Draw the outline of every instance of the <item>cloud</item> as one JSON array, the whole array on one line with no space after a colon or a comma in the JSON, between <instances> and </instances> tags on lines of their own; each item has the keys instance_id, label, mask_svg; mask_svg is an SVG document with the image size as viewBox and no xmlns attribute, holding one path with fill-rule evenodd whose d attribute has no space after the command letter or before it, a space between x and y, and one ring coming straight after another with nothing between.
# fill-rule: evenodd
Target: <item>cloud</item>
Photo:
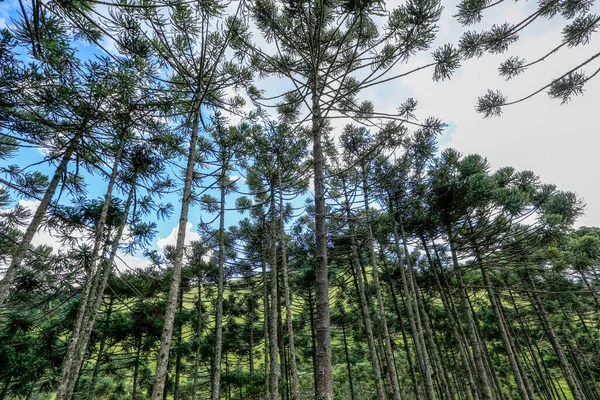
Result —
<instances>
[{"instance_id":1,"label":"cloud","mask_svg":"<svg viewBox=\"0 0 600 400\"><path fill-rule=\"evenodd\" d=\"M156 244L160 249L164 250L166 246L170 245L175 246L177 239L177 232L179 228L179 224L177 224L168 236L164 238L159 238ZM186 245L192 242L200 239L200 235L196 232L192 231L193 225L189 220L186 224L185 239L185 243Z\"/></svg>"},{"instance_id":2,"label":"cloud","mask_svg":"<svg viewBox=\"0 0 600 400\"><path fill-rule=\"evenodd\" d=\"M125 254L119 253L115 261L116 269L120 272L127 272L128 270L141 269L148 267L150 264L149 260L145 258L132 255Z\"/></svg>"},{"instance_id":3,"label":"cloud","mask_svg":"<svg viewBox=\"0 0 600 400\"><path fill-rule=\"evenodd\" d=\"M44 245L52 247L54 255L56 254L61 250L67 250L65 246L60 241L52 232L42 228L38 230L32 240L32 245L37 246ZM118 252L115 262L118 270L122 272L132 269L146 268L149 264L147 259L133 255L129 255L122 252ZM38 200L19 200L18 204L30 210L32 214L36 211L40 203ZM129 233L129 229L126 227L123 238L122 243L130 243L132 239ZM81 239L83 237L83 233L76 233L74 234ZM19 228L21 231L25 231L27 225ZM28 224L31 219L25 222Z\"/></svg>"},{"instance_id":4,"label":"cloud","mask_svg":"<svg viewBox=\"0 0 600 400\"><path fill-rule=\"evenodd\" d=\"M52 247L54 254L57 254L59 250L62 246L62 244L57 237L53 236L51 232L41 227L34 236L32 240L32 245L37 246L44 245ZM41 202L37 200L26 200L20 199L18 204L30 210L32 217ZM27 225L19 227L19 229L24 232L27 227ZM31 220L31 217L26 222L28 225Z\"/></svg>"},{"instance_id":5,"label":"cloud","mask_svg":"<svg viewBox=\"0 0 600 400\"><path fill-rule=\"evenodd\" d=\"M540 57L560 43L564 20L557 19L536 21L521 34L521 39L502 55L485 55L481 58L464 61L450 81L435 83L432 79L433 70L425 70L365 91L360 97L373 100L378 111L391 112L407 97L414 97L418 102L417 114L422 117L435 116L450 124L451 130L441 140L441 148L452 147L465 154L478 153L487 158L493 168L512 166L519 170L530 170L539 175L544 183L555 183L559 189L574 191L588 203L587 213L578 221L584 225L600 226L600 186L594 184L600 180L600 171L597 167L597 150L600 145L600 136L596 134L595 123L600 96L600 76L586 83L584 95L573 99L567 105L561 105L559 100L549 98L546 90L526 101L505 108L502 117L485 119L475 111L475 100L489 89L498 89L508 96L509 101L518 99L548 84L555 78L568 71L600 50L600 40L595 36L589 45L570 49L566 48L512 80L507 82L498 76L498 64L511 56L519 55L531 61ZM479 31L494 23L505 21L514 23L524 18L536 4L520 3L508 3L501 9L488 10L484 16L485 25L477 25L472 28ZM446 3L435 48L445 43L457 43L458 33L465 31L452 18L457 6L451 0ZM429 54L418 56L407 65L397 66L389 75L395 75L429 62ZM590 75L599 67L597 62L585 71ZM598 12L599 5L591 12Z\"/></svg>"}]
</instances>

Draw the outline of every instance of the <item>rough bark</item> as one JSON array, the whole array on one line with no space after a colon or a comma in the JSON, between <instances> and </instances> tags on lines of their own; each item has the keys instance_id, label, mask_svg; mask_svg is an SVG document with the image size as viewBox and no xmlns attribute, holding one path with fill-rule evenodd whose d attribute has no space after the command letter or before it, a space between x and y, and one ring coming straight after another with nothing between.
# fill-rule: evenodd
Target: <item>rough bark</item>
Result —
<instances>
[{"instance_id":1,"label":"rough bark","mask_svg":"<svg viewBox=\"0 0 600 400\"><path fill-rule=\"evenodd\" d=\"M315 266L316 310L317 315L316 330L317 339L316 370L316 382L317 400L332 400L334 396L333 392L330 317L329 302L329 288L328 271L325 191L325 157L322 146L322 128L323 122L319 102L317 83L316 79L313 79L312 96L312 128L313 150L313 165L315 196L315 227L316 243Z\"/></svg>"}]
</instances>

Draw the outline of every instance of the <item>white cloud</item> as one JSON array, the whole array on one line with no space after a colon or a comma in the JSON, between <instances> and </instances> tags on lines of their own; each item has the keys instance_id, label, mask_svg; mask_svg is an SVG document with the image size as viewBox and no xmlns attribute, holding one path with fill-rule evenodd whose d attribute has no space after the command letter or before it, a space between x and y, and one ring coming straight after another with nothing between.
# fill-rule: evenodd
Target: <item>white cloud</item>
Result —
<instances>
[{"instance_id":1,"label":"white cloud","mask_svg":"<svg viewBox=\"0 0 600 400\"><path fill-rule=\"evenodd\" d=\"M164 250L166 246L170 245L175 246L177 239L177 232L180 224L177 224L168 236L164 238L159 238L157 241L157 245L160 249ZM185 243L186 245L192 242L200 239L200 235L196 232L192 231L193 225L189 220L186 224L185 239Z\"/></svg>"},{"instance_id":2,"label":"white cloud","mask_svg":"<svg viewBox=\"0 0 600 400\"><path fill-rule=\"evenodd\" d=\"M123 272L129 269L135 269L148 267L149 263L147 259L134 255L130 255L120 252L118 252L115 262L118 270ZM41 228L36 233L32 240L32 245L37 246L44 245L51 246L54 254L57 254L59 250L66 250L66 246L63 245L57 237L53 235L51 231ZM19 205L28 208L33 215L40 203L38 200L19 200ZM130 243L132 239L130 235L128 227L126 227L123 238L122 243ZM83 238L83 232L75 233L78 238ZM25 232L26 226L19 228ZM31 219L25 222L28 224Z\"/></svg>"},{"instance_id":3,"label":"white cloud","mask_svg":"<svg viewBox=\"0 0 600 400\"><path fill-rule=\"evenodd\" d=\"M141 269L148 267L150 265L149 260L145 258L132 255L124 254L120 253L115 261L116 269L120 272L127 272L128 270Z\"/></svg>"},{"instance_id":4,"label":"white cloud","mask_svg":"<svg viewBox=\"0 0 600 400\"><path fill-rule=\"evenodd\" d=\"M57 237L53 236L51 232L41 227L34 236L32 240L32 245L37 246L44 245L52 247L54 254L57 254L62 245ZM41 202L37 200L25 200L21 199L18 203L22 206L30 210L32 217ZM26 225L19 228L22 232L26 230L27 225ZM31 220L31 218L26 221L28 225Z\"/></svg>"},{"instance_id":5,"label":"white cloud","mask_svg":"<svg viewBox=\"0 0 600 400\"><path fill-rule=\"evenodd\" d=\"M518 55L531 61L542 56L561 41L561 30L566 23L558 18L551 21L545 20L537 21L527 28L518 42L503 55L486 55L481 58L465 61L449 82L432 82L432 70L425 70L365 91L361 97L374 100L377 111L393 111L407 97L414 97L419 103L417 114L421 116L435 116L452 125L452 129L444 139L443 147L452 147L464 153L478 153L487 158L494 168L512 166L519 170L532 170L546 183L555 183L559 189L572 191L584 198L588 205L586 215L579 220L582 225L600 225L600 187L596 183L600 181L600 171L597 166L597 150L600 145L600 137L595 130L600 93L600 77L593 78L585 87L585 94L562 106L559 100L550 99L545 91L524 102L506 108L500 118L485 119L475 112L475 100L489 89L498 89L508 96L509 101L518 99L546 85L600 50L600 39L595 36L589 45L561 51L507 83L498 76L498 64L512 55ZM516 22L524 18L536 4L522 3L510 3L484 13L485 26L477 25L470 29L481 30L493 23L504 21ZM435 48L444 43L457 43L457 33L464 31L452 18L457 8L450 1L445 3L445 10ZM428 62L429 55L421 55L408 65L399 66L389 75L394 75ZM590 75L600 66L596 61L587 71ZM593 12L597 13L600 6L595 4Z\"/></svg>"}]
</instances>

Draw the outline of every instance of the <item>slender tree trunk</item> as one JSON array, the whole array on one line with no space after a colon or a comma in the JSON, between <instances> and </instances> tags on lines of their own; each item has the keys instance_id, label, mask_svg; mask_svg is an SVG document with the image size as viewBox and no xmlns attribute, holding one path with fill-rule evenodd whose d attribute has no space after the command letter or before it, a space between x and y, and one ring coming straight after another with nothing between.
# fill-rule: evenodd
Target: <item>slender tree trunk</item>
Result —
<instances>
[{"instance_id":1,"label":"slender tree trunk","mask_svg":"<svg viewBox=\"0 0 600 400\"><path fill-rule=\"evenodd\" d=\"M90 266L87 271L83 290L77 312L76 320L63 363L61 378L56 397L57 400L67 400L72 397L80 367L75 364L83 361L83 357L79 362L77 355L81 351L85 352L89 338L84 337L86 328L85 324L92 316L90 314L98 310L93 308L96 302L95 295L103 296L103 292L97 294L102 274L102 266L98 265L101 249L105 234L105 227L111 202L113 189L116 181L122 154L124 148L126 131L119 134L119 143L117 148L102 207L100 216L97 222L94 237Z\"/></svg>"},{"instance_id":2,"label":"slender tree trunk","mask_svg":"<svg viewBox=\"0 0 600 400\"><path fill-rule=\"evenodd\" d=\"M554 399L553 394L551 389L548 384L545 374L540 365L538 358L535 353L530 339L530 333L526 326L520 313L519 309L512 291L510 289L508 292L515 314L518 323L521 329L523 339L529 351L531 359L534 365L536 371L539 377L539 380L542 391L547 395L549 399Z\"/></svg>"},{"instance_id":3,"label":"slender tree trunk","mask_svg":"<svg viewBox=\"0 0 600 400\"><path fill-rule=\"evenodd\" d=\"M327 238L325 192L325 157L322 146L322 130L323 122L319 101L319 90L315 73L312 84L312 128L313 150L313 165L315 196L315 231L316 239L315 272L316 306L317 316L316 331L317 335L316 382L315 382L317 394L316 400L332 400L334 396L333 392L331 342L329 299L329 290L327 248Z\"/></svg>"},{"instance_id":4,"label":"slender tree trunk","mask_svg":"<svg viewBox=\"0 0 600 400\"><path fill-rule=\"evenodd\" d=\"M254 324L254 306L252 301L251 304L251 318L249 326L250 330L249 355L249 362L250 374L252 378L255 372L254 365L254 328L253 330Z\"/></svg>"},{"instance_id":5,"label":"slender tree trunk","mask_svg":"<svg viewBox=\"0 0 600 400\"><path fill-rule=\"evenodd\" d=\"M106 330L108 330L112 308L114 300L114 296L110 294L109 298L109 302L106 313L106 317L104 323L104 331L102 335L99 347L96 361L93 373L88 392L87 399L92 400L94 395L94 391L101 366L101 362L106 342Z\"/></svg>"},{"instance_id":6,"label":"slender tree trunk","mask_svg":"<svg viewBox=\"0 0 600 400\"><path fill-rule=\"evenodd\" d=\"M70 142L44 194L18 246L12 254L11 262L5 272L4 276L0 282L0 309L9 295L10 288L16 277L19 269L29 247L36 233L42 222L53 197L60 182L67 169L68 164L82 136L82 133L77 133Z\"/></svg>"},{"instance_id":7,"label":"slender tree trunk","mask_svg":"<svg viewBox=\"0 0 600 400\"><path fill-rule=\"evenodd\" d=\"M225 149L221 149L223 165L221 167L221 173L219 181L220 191L220 204L218 250L218 273L217 302L215 324L215 342L211 388L211 400L219 400L221 393L221 362L222 354L223 332L222 321L223 323L223 301L224 279L225 247L225 205L226 187L225 176L227 169L227 162L228 156L225 152Z\"/></svg>"},{"instance_id":8,"label":"slender tree trunk","mask_svg":"<svg viewBox=\"0 0 600 400\"><path fill-rule=\"evenodd\" d=\"M423 340L422 331L418 327L418 309L415 303L415 294L412 278L410 278L410 274L412 262L409 262L409 276L408 278L403 263L403 256L399 241L398 225L392 202L390 197L389 202L392 215L392 228L394 239L394 247L398 261L399 268L403 289L406 294L407 309L408 313L410 326L417 357L420 367L421 375L425 388L425 392L427 399L432 400L436 399L433 384L431 377L431 369L426 349ZM408 257L408 252L405 244L405 251Z\"/></svg>"},{"instance_id":9,"label":"slender tree trunk","mask_svg":"<svg viewBox=\"0 0 600 400\"><path fill-rule=\"evenodd\" d=\"M118 250L119 245L126 225L126 220L132 205L136 188L135 183L135 177L124 208L124 219L118 228L111 245L109 256L103 260L102 268L98 272L101 278L95 292L91 296L94 300L83 324L80 341L73 362L73 367L77 370L73 371L78 380L80 370L86 353L87 347L93 328L98 309L99 309L108 280L112 272L113 267Z\"/></svg>"},{"instance_id":10,"label":"slender tree trunk","mask_svg":"<svg viewBox=\"0 0 600 400\"><path fill-rule=\"evenodd\" d=\"M98 267L94 276L87 279L95 281L87 291L89 298L87 307L78 309L77 320L81 317L80 321L76 322L74 335L78 337L70 342L63 367L62 379L57 392L56 400L69 400L73 397L73 393L75 389L91 335L97 313L102 301L104 292L117 254L119 245L127 222L127 218L132 205L136 188L136 184L137 174L133 178L129 194L124 207L123 220L119 226L113 239L108 258L103 258L101 266Z\"/></svg>"},{"instance_id":11,"label":"slender tree trunk","mask_svg":"<svg viewBox=\"0 0 600 400\"><path fill-rule=\"evenodd\" d=\"M510 332L502 310L493 288L487 269L480 265L480 269L482 273L490 302L496 319L501 336L518 389L523 399L534 399L536 398L518 355L515 351L514 341Z\"/></svg>"},{"instance_id":12,"label":"slender tree trunk","mask_svg":"<svg viewBox=\"0 0 600 400\"><path fill-rule=\"evenodd\" d=\"M585 400L585 396L580 385L575 376L572 368L566 357L548 317L548 314L538 293L537 292L537 288L533 279L530 275L528 271L525 272L532 289L531 297L537 309L537 313L543 325L549 340L557 357L564 376L571 391L574 400Z\"/></svg>"},{"instance_id":13,"label":"slender tree trunk","mask_svg":"<svg viewBox=\"0 0 600 400\"><path fill-rule=\"evenodd\" d=\"M423 304L422 295L417 289L416 301L422 318L424 331L425 340L427 343L437 377L438 377L437 381L440 387L440 391L444 397L449 400L454 399L454 395L450 384L450 380L447 374L447 371L439 355L437 346L435 342L428 315ZM416 281L415 277L413 275L413 280ZM415 283L414 282L416 288L416 282Z\"/></svg>"},{"instance_id":14,"label":"slender tree trunk","mask_svg":"<svg viewBox=\"0 0 600 400\"><path fill-rule=\"evenodd\" d=\"M500 302L497 297L487 269L482 264L479 248L474 241L475 232L470 221L469 222L471 237L471 244L475 253L475 258L483 277L488 296L501 336L502 341L512 370L514 379L521 396L524 400L529 399L534 400L536 397L533 390L518 354L503 311Z\"/></svg>"},{"instance_id":15,"label":"slender tree trunk","mask_svg":"<svg viewBox=\"0 0 600 400\"><path fill-rule=\"evenodd\" d=\"M373 375L375 383L377 396L378 400L382 400L386 398L382 382L382 378L372 328L372 323L367 301L364 281L360 266L359 258L356 241L356 234L350 211L349 201L345 184L343 179L346 218L348 222L351 246L351 265L354 270L359 298L359 302L363 319L363 323L365 330L371 363L373 370Z\"/></svg>"},{"instance_id":16,"label":"slender tree trunk","mask_svg":"<svg viewBox=\"0 0 600 400\"><path fill-rule=\"evenodd\" d=\"M185 241L187 220L190 203L192 199L192 186L196 159L200 111L198 106L198 110L195 111L192 124L192 130L185 175L181 209L178 228L172 274L172 280L170 285L159 353L157 359L157 365L154 380L152 395L151 400L161 400L165 389L168 364L172 340L175 314L180 287L182 266L185 247Z\"/></svg>"},{"instance_id":17,"label":"slender tree trunk","mask_svg":"<svg viewBox=\"0 0 600 400\"><path fill-rule=\"evenodd\" d=\"M289 284L287 264L286 232L285 229L285 220L282 185L281 178L281 172L280 170L278 175L279 197L280 223L281 266L283 278L286 313L286 324L288 333L290 366L292 382L292 400L300 400L299 384L294 339L293 318L292 314L290 290Z\"/></svg>"},{"instance_id":18,"label":"slender tree trunk","mask_svg":"<svg viewBox=\"0 0 600 400\"><path fill-rule=\"evenodd\" d=\"M413 358L408 344L408 340L405 329L398 302L396 293L394 287L393 281L388 271L388 283L389 285L394 307L397 317L403 339L404 346L412 382L413 390L415 394L415 398L418 399L420 398L419 382L415 369Z\"/></svg>"},{"instance_id":19,"label":"slender tree trunk","mask_svg":"<svg viewBox=\"0 0 600 400\"><path fill-rule=\"evenodd\" d=\"M280 368L278 358L278 331L279 323L278 292L277 253L277 222L275 204L275 192L274 183L271 181L270 228L269 242L270 250L271 286L270 333L269 341L270 345L270 396L271 400L277 400L279 396L279 386Z\"/></svg>"},{"instance_id":20,"label":"slender tree trunk","mask_svg":"<svg viewBox=\"0 0 600 400\"><path fill-rule=\"evenodd\" d=\"M347 368L351 399L351 400L355 400L354 388L351 365L349 356L347 339L345 325L345 315L341 322L342 327L342 331L344 350Z\"/></svg>"},{"instance_id":21,"label":"slender tree trunk","mask_svg":"<svg viewBox=\"0 0 600 400\"><path fill-rule=\"evenodd\" d=\"M374 241L371 224L369 202L370 197L367 184L367 178L364 164L361 169L362 175L362 186L366 223L369 253L376 293L377 300L382 328L384 344L384 353L387 367L389 371L391 388L394 400L401 400L401 395L398 381L398 377L393 354L392 343L387 323L387 318L385 312L385 307L380 284L378 268L378 263L374 247Z\"/></svg>"},{"instance_id":22,"label":"slender tree trunk","mask_svg":"<svg viewBox=\"0 0 600 400\"><path fill-rule=\"evenodd\" d=\"M131 399L133 400L137 400L138 394L137 395L138 387L139 366L140 360L140 356L143 339L144 334L142 332L138 338L136 345L136 354L134 367L133 378L132 396Z\"/></svg>"},{"instance_id":23,"label":"slender tree trunk","mask_svg":"<svg viewBox=\"0 0 600 400\"><path fill-rule=\"evenodd\" d=\"M466 320L467 330L471 344L474 362L476 370L475 373L477 380L481 400L492 400L492 395L487 373L485 369L483 357L477 332L476 323L470 307L469 302L464 285L462 274L453 241L452 234L452 230L448 224L446 231L448 237L454 270L458 286L458 291L464 316Z\"/></svg>"},{"instance_id":24,"label":"slender tree trunk","mask_svg":"<svg viewBox=\"0 0 600 400\"><path fill-rule=\"evenodd\" d=\"M313 295L312 287L308 286L309 294L308 301L310 322L311 336L312 364L313 362L313 376L315 383L314 387L315 393L315 399L317 396L317 388L316 384L317 376L317 369L316 364L317 360L316 353L317 352L316 335L315 307Z\"/></svg>"},{"instance_id":25,"label":"slender tree trunk","mask_svg":"<svg viewBox=\"0 0 600 400\"><path fill-rule=\"evenodd\" d=\"M173 400L178 400L179 396L179 386L181 367L181 353L182 331L182 324L178 324L177 329L177 340L176 351L175 374L175 378L173 396ZM180 315L182 313L183 305L183 291L180 289L178 310Z\"/></svg>"},{"instance_id":26,"label":"slender tree trunk","mask_svg":"<svg viewBox=\"0 0 600 400\"><path fill-rule=\"evenodd\" d=\"M264 372L265 376L264 389L264 398L268 400L270 391L269 386L270 386L269 365L269 314L269 303L268 290L266 266L265 242L263 237L261 245L261 261L262 273L263 295L263 306L264 336Z\"/></svg>"},{"instance_id":27,"label":"slender tree trunk","mask_svg":"<svg viewBox=\"0 0 600 400\"><path fill-rule=\"evenodd\" d=\"M479 398L472 370L471 356L467 348L464 344L464 334L459 323L457 313L453 303L450 303L449 297L451 297L451 293L446 293L443 287L435 264L432 259L428 245L424 237L422 235L421 241L437 287L444 307L448 312L448 320L454 335L462 363L465 370L470 393L473 398L477 400ZM436 259L439 263L439 258ZM443 270L441 272L443 275Z\"/></svg>"},{"instance_id":28,"label":"slender tree trunk","mask_svg":"<svg viewBox=\"0 0 600 400\"><path fill-rule=\"evenodd\" d=\"M192 396L192 400L196 400L197 393L198 379L198 371L200 364L202 333L202 275L200 271L197 278L198 280L198 295L197 310L198 316L196 330L196 350L194 366L193 375Z\"/></svg>"}]
</instances>

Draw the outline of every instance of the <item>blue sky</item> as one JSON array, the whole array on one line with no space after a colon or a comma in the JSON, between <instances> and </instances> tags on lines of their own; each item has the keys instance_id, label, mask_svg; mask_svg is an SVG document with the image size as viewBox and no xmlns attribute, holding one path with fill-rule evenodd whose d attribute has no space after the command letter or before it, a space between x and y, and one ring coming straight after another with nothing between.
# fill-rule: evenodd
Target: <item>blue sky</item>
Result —
<instances>
[{"instance_id":1,"label":"blue sky","mask_svg":"<svg viewBox=\"0 0 600 400\"><path fill-rule=\"evenodd\" d=\"M596 115L600 101L600 78L593 79L586 85L585 94L564 105L543 93L520 105L507 108L501 118L484 119L474 111L475 99L489 89L500 89L512 99L520 97L548 83L554 78L600 50L600 42L595 35L589 45L563 50L516 79L507 82L498 77L497 69L500 62L513 55L534 59L542 55L560 42L562 30L566 22L559 17L549 21L541 19L531 24L506 54L488 56L463 62L451 81L436 83L431 80L431 70L420 72L399 81L393 81L366 91L363 97L373 101L377 110L391 112L408 97L414 97L419 103L418 116L437 116L448 124L448 129L439 139L440 148L452 147L464 153L478 153L488 158L494 169L509 165L521 170L531 170L540 175L544 182L557 184L560 189L574 191L588 203L587 213L579 222L583 225L600 225L600 169L597 164L600 136L597 131ZM504 21L517 22L529 14L536 2L505 2L484 14L484 22L470 29L480 30ZM463 30L452 17L456 12L457 0L442 1L445 7L434 48L449 42L455 43ZM173 195L168 199L174 203L174 215L172 220L159 224L159 231L155 243L170 236L175 226L179 208L177 195ZM6 0L0 4L0 27L9 23L18 6L17 0ZM42 155L34 150L28 150L8 162L22 165ZM398 67L400 72L427 63L431 57L427 53L416 56L409 64ZM275 93L281 90L278 82L265 80L258 83L268 92ZM95 47L82 43L79 48L81 58L94 56ZM87 188L92 198L104 195L102 185L93 185ZM195 208L190 211L189 221L195 226L202 214ZM235 223L241 216L236 213L227 213L228 223ZM600 5L596 4L591 12L600 13ZM399 2L389 1L388 8ZM39 170L49 172L48 168L41 166ZM599 67L597 62L588 73Z\"/></svg>"}]
</instances>

